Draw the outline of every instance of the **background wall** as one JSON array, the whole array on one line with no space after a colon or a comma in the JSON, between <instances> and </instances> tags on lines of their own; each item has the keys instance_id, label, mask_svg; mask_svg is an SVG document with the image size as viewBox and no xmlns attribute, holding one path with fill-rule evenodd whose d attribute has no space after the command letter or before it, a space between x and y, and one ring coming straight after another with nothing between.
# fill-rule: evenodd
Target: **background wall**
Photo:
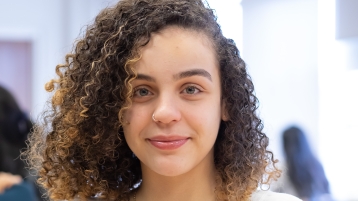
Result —
<instances>
[{"instance_id":1,"label":"background wall","mask_svg":"<svg viewBox=\"0 0 358 201\"><path fill-rule=\"evenodd\" d=\"M19 41L4 40L0 40L0 86L12 92L12 94L17 101L19 105L21 105L23 110L27 112L31 110L32 106L31 97L32 97L31 90L23 86L31 86L32 81L32 77L28 75L32 74L32 46L31 42L23 40Z\"/></svg>"},{"instance_id":2,"label":"background wall","mask_svg":"<svg viewBox=\"0 0 358 201\"><path fill-rule=\"evenodd\" d=\"M284 129L291 124L295 124L300 126L308 133L315 150L317 148L318 120L318 96L317 55L317 2L310 0L292 0L288 1L278 0L245 0L242 2L243 12L243 44L244 52L243 57L247 64L256 88L257 95L260 101L260 110L264 123L266 133L270 136L271 147L277 155L278 159L283 159L281 148L281 134Z\"/></svg>"},{"instance_id":3,"label":"background wall","mask_svg":"<svg viewBox=\"0 0 358 201\"><path fill-rule=\"evenodd\" d=\"M26 105L22 104L22 108L31 113L31 116L35 119L42 110L45 103L48 98L48 94L44 91L44 84L55 76L55 66L60 63L64 63L64 55L72 49L72 43L79 35L82 27L92 21L97 13L105 7L114 3L116 1L106 0L78 0L74 1L68 0L35 0L31 1L21 0L15 0L11 1L0 1L0 41L25 41L30 43L32 47L32 71L29 76L33 77L30 85L20 85L13 88L22 88L31 91L31 98L32 106L30 110ZM0 66L2 71L12 71L5 66Z\"/></svg>"},{"instance_id":4,"label":"background wall","mask_svg":"<svg viewBox=\"0 0 358 201\"><path fill-rule=\"evenodd\" d=\"M318 64L320 97L319 106L320 113L319 118L319 142L320 150L319 154L325 165L326 171L330 178L332 189L336 196L340 200L358 200L357 184L358 176L355 172L358 168L356 152L358 154L357 140L358 142L358 84L358 34L357 29L358 25L357 16L357 12L348 12L352 10L358 11L358 6L357 1L347 0L318 0ZM342 10L342 3L348 10ZM347 26L340 26L343 24Z\"/></svg>"},{"instance_id":5,"label":"background wall","mask_svg":"<svg viewBox=\"0 0 358 201\"><path fill-rule=\"evenodd\" d=\"M358 34L357 29L358 25L357 16L358 5L356 0L292 0L288 1L280 0L243 0L243 57L253 78L260 104L260 110L265 126L265 132L270 136L271 148L279 159L283 159L281 148L281 132L288 124L295 123L301 126L306 132L318 158L322 161L328 177L334 197L339 201L358 200L357 186L356 182L358 178L354 171L358 168L356 163L358 124Z\"/></svg>"}]
</instances>

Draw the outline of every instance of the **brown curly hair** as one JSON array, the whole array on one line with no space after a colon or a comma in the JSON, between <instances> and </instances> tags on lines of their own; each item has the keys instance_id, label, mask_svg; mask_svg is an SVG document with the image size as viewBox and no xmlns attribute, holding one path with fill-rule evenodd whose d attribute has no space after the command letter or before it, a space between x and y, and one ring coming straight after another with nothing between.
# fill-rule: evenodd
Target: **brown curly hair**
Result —
<instances>
[{"instance_id":1,"label":"brown curly hair","mask_svg":"<svg viewBox=\"0 0 358 201\"><path fill-rule=\"evenodd\" d=\"M134 157L124 138L122 127L122 115L131 104L132 89L131 82L136 75L132 64L140 59L139 48L146 45L149 41L152 33L157 32L168 26L177 26L205 33L213 42L219 63L221 77L222 99L227 109L228 121L221 122L214 150L215 165L218 174L216 192L218 200L247 200L260 184L268 184L271 179L279 176L280 171L276 168L273 153L267 150L268 138L262 131L263 125L256 113L258 101L254 93L254 87L245 65L233 40L225 38L222 33L213 10L205 3L199 0L121 0L115 6L104 9L96 18L94 23L88 27L83 38L78 41L72 53L66 56L66 64L56 66L56 72L59 77L47 83L45 87L47 91L55 91L48 108L43 114L43 125L36 127L29 140L29 148L25 153L32 168L38 172L39 182L48 192L49 197L54 200L60 199L87 198L100 195L106 199L127 200L132 191L140 184L142 178L139 160Z\"/></svg>"}]
</instances>

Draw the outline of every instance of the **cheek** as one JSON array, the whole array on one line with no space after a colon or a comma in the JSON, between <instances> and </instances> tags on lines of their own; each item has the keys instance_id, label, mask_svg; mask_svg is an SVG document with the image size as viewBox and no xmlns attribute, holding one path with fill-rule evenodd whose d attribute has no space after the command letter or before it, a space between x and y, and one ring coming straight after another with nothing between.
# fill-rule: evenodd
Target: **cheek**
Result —
<instances>
[{"instance_id":1,"label":"cheek","mask_svg":"<svg viewBox=\"0 0 358 201\"><path fill-rule=\"evenodd\" d=\"M209 101L206 103L202 103L196 107L190 108L189 106L186 111L187 115L187 122L192 125L191 126L196 128L197 131L201 133L216 134L220 124L221 118L221 112L220 101Z\"/></svg>"},{"instance_id":2,"label":"cheek","mask_svg":"<svg viewBox=\"0 0 358 201\"><path fill-rule=\"evenodd\" d=\"M139 135L139 134L145 127L145 126L151 118L150 114L143 108L138 107L133 105L132 107L125 112L124 117L126 123L127 121L127 124L123 125L124 134L125 134L127 141L132 137Z\"/></svg>"},{"instance_id":3,"label":"cheek","mask_svg":"<svg viewBox=\"0 0 358 201\"><path fill-rule=\"evenodd\" d=\"M137 106L138 105L132 105L132 107L126 111L124 115L124 119L131 125L142 122L148 119L148 114L150 118L151 117L149 113L146 108Z\"/></svg>"}]
</instances>

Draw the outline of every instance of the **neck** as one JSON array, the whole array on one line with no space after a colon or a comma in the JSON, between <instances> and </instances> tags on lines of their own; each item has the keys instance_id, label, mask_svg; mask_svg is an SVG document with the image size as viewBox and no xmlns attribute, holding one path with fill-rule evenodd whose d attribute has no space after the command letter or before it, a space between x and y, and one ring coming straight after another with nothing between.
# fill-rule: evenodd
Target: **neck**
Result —
<instances>
[{"instance_id":1,"label":"neck","mask_svg":"<svg viewBox=\"0 0 358 201\"><path fill-rule=\"evenodd\" d=\"M137 201L169 201L199 201L203 200L208 201L215 201L215 178L216 174L213 156L210 155L200 162L196 167L185 173L177 176L164 176L157 173L151 170L142 163L142 183L137 193L136 198Z\"/></svg>"}]
</instances>

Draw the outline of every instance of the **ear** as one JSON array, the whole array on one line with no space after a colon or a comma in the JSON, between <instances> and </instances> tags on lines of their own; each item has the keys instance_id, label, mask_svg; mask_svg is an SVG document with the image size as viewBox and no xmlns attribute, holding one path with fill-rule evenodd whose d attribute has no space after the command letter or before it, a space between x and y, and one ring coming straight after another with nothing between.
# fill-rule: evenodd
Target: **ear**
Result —
<instances>
[{"instance_id":1,"label":"ear","mask_svg":"<svg viewBox=\"0 0 358 201\"><path fill-rule=\"evenodd\" d=\"M229 117L226 105L226 102L223 98L221 105L221 119L224 121L228 121L229 119Z\"/></svg>"}]
</instances>

